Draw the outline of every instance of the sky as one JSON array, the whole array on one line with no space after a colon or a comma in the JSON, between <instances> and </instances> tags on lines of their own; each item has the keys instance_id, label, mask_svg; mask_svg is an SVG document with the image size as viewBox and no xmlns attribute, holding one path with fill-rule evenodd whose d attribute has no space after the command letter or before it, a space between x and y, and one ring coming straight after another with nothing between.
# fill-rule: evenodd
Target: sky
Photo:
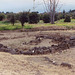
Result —
<instances>
[{"instance_id":1,"label":"sky","mask_svg":"<svg viewBox=\"0 0 75 75\"><path fill-rule=\"evenodd\" d=\"M33 10L33 0L0 0L0 11L3 12L1 11L8 12L8 11L11 12L15 12L28 11L30 9L32 12ZM75 0L60 0L59 7L58 8L62 7L60 8L62 9L57 9L57 11L63 11L64 10L69 11L71 8L72 10L75 9ZM43 1L44 0L35 0L35 11L43 12L46 11L45 8Z\"/></svg>"}]
</instances>

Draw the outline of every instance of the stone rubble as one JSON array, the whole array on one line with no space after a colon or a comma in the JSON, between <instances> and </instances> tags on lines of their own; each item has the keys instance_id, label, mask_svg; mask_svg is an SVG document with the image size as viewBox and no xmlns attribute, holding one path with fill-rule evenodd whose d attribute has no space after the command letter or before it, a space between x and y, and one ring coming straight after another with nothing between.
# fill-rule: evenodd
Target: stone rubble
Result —
<instances>
[{"instance_id":1,"label":"stone rubble","mask_svg":"<svg viewBox=\"0 0 75 75\"><path fill-rule=\"evenodd\" d=\"M19 54L19 50L17 49L13 49L3 45L4 44L0 44L0 52L7 52L13 54Z\"/></svg>"},{"instance_id":2,"label":"stone rubble","mask_svg":"<svg viewBox=\"0 0 75 75\"><path fill-rule=\"evenodd\" d=\"M45 54L52 53L59 52L63 52L61 51L68 49L75 46L75 36L68 37L64 36L54 37L53 38L50 36L45 36L41 35L43 36L36 37L36 41L34 41L34 40L30 42L30 44L37 43L37 44L41 42L41 40L39 39L43 38L48 39L46 38L50 39L49 38L53 40L55 41L53 42L57 42L57 45L52 45L48 47L35 47L26 51L21 51L17 49L13 49L3 45L4 44L0 44L0 52L7 52L13 54L18 54L31 55Z\"/></svg>"},{"instance_id":3,"label":"stone rubble","mask_svg":"<svg viewBox=\"0 0 75 75\"><path fill-rule=\"evenodd\" d=\"M66 36L64 37L61 36L57 38L57 37L53 38L53 40L59 43L56 45L52 45L49 47L35 47L31 49L24 53L26 55L32 55L45 54L58 52L62 52L62 51L70 48L75 46L75 37L73 36L72 38L72 36L67 38ZM41 38L44 38L44 36L41 36ZM38 36L38 38L39 38L39 37ZM50 37L50 39L51 39L51 38Z\"/></svg>"},{"instance_id":4,"label":"stone rubble","mask_svg":"<svg viewBox=\"0 0 75 75\"><path fill-rule=\"evenodd\" d=\"M69 68L70 70L72 67L72 65L68 63L63 63L63 61L60 65L60 66Z\"/></svg>"}]
</instances>

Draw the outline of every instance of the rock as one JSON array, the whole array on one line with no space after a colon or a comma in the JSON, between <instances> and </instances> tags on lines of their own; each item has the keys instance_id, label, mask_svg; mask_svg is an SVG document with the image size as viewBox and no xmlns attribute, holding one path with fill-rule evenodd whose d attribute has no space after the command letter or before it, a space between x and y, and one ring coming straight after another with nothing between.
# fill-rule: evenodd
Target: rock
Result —
<instances>
[{"instance_id":1,"label":"rock","mask_svg":"<svg viewBox=\"0 0 75 75\"><path fill-rule=\"evenodd\" d=\"M39 45L37 44L41 43L41 39L39 38L32 40L28 43L31 45Z\"/></svg>"},{"instance_id":2,"label":"rock","mask_svg":"<svg viewBox=\"0 0 75 75\"><path fill-rule=\"evenodd\" d=\"M24 41L23 45L27 45L26 41L25 43Z\"/></svg>"},{"instance_id":3,"label":"rock","mask_svg":"<svg viewBox=\"0 0 75 75\"><path fill-rule=\"evenodd\" d=\"M20 54L25 54L25 51L22 51L21 49Z\"/></svg>"},{"instance_id":4,"label":"rock","mask_svg":"<svg viewBox=\"0 0 75 75\"><path fill-rule=\"evenodd\" d=\"M58 66L57 62L49 59L48 57L44 57L45 59L45 61L47 61L52 64L56 66Z\"/></svg>"},{"instance_id":5,"label":"rock","mask_svg":"<svg viewBox=\"0 0 75 75\"><path fill-rule=\"evenodd\" d=\"M75 40L75 36L71 36L70 39L71 40Z\"/></svg>"},{"instance_id":6,"label":"rock","mask_svg":"<svg viewBox=\"0 0 75 75\"><path fill-rule=\"evenodd\" d=\"M52 64L56 66L60 65L55 61L52 61Z\"/></svg>"},{"instance_id":7,"label":"rock","mask_svg":"<svg viewBox=\"0 0 75 75\"><path fill-rule=\"evenodd\" d=\"M12 49L8 52L12 54L16 54L18 53L14 50L16 49Z\"/></svg>"},{"instance_id":8,"label":"rock","mask_svg":"<svg viewBox=\"0 0 75 75\"><path fill-rule=\"evenodd\" d=\"M30 51L26 51L28 52L24 52L24 55L32 55L34 54Z\"/></svg>"},{"instance_id":9,"label":"rock","mask_svg":"<svg viewBox=\"0 0 75 75\"><path fill-rule=\"evenodd\" d=\"M72 67L72 65L68 63L61 63L60 66L64 67L68 67L70 70Z\"/></svg>"},{"instance_id":10,"label":"rock","mask_svg":"<svg viewBox=\"0 0 75 75\"><path fill-rule=\"evenodd\" d=\"M7 48L7 46L4 46L4 48Z\"/></svg>"},{"instance_id":11,"label":"rock","mask_svg":"<svg viewBox=\"0 0 75 75\"><path fill-rule=\"evenodd\" d=\"M0 48L3 47L3 44L0 44Z\"/></svg>"}]
</instances>

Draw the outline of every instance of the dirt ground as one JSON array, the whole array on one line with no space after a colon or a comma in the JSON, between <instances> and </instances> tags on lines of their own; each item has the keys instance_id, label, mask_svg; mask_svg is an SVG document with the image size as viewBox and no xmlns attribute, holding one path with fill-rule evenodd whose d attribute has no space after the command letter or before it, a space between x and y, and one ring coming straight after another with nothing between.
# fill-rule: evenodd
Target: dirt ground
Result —
<instances>
[{"instance_id":1,"label":"dirt ground","mask_svg":"<svg viewBox=\"0 0 75 75\"><path fill-rule=\"evenodd\" d=\"M61 53L48 54L44 55L31 55L33 56L29 55L30 56L26 55L13 55L9 53L0 52L0 75L74 75L75 73L75 48L72 48L68 49L64 51ZM33 43L30 44L30 41L35 40L35 36L42 34L46 35L51 34L49 35L54 34L60 34L69 35L67 36L75 35L75 30L57 30L55 31L42 31L28 32L12 31L0 31L0 44L2 44L11 48L16 48L22 50L27 50L32 48L35 47L43 46L47 46L47 47L53 44L55 44L49 39L42 39L42 42L38 43L39 44ZM72 68L70 69L67 67L63 67L59 65L59 64L63 63L62 62L71 64L72 66ZM56 65L52 64L49 60L51 60L57 63L58 65Z\"/></svg>"}]
</instances>

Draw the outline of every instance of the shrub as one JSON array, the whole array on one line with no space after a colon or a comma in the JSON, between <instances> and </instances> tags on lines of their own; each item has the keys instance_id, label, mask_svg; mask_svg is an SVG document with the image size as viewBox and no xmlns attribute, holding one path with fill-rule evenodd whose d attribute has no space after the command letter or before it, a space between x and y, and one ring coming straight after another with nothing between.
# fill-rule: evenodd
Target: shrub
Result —
<instances>
[{"instance_id":1,"label":"shrub","mask_svg":"<svg viewBox=\"0 0 75 75\"><path fill-rule=\"evenodd\" d=\"M11 17L13 14L12 13L8 13L7 16L7 20L9 20L10 22Z\"/></svg>"},{"instance_id":2,"label":"shrub","mask_svg":"<svg viewBox=\"0 0 75 75\"><path fill-rule=\"evenodd\" d=\"M15 19L18 20L19 20L20 14L21 13L16 13L15 15Z\"/></svg>"},{"instance_id":3,"label":"shrub","mask_svg":"<svg viewBox=\"0 0 75 75\"><path fill-rule=\"evenodd\" d=\"M40 19L39 14L37 12L33 12L29 14L29 23L32 24L38 23Z\"/></svg>"},{"instance_id":4,"label":"shrub","mask_svg":"<svg viewBox=\"0 0 75 75\"><path fill-rule=\"evenodd\" d=\"M63 14L62 13L58 13L58 19L63 19Z\"/></svg>"},{"instance_id":5,"label":"shrub","mask_svg":"<svg viewBox=\"0 0 75 75\"><path fill-rule=\"evenodd\" d=\"M55 21L59 20L58 19L58 14L55 14Z\"/></svg>"},{"instance_id":6,"label":"shrub","mask_svg":"<svg viewBox=\"0 0 75 75\"><path fill-rule=\"evenodd\" d=\"M50 23L50 15L48 14L44 14L43 18L43 22L46 23Z\"/></svg>"},{"instance_id":7,"label":"shrub","mask_svg":"<svg viewBox=\"0 0 75 75\"><path fill-rule=\"evenodd\" d=\"M75 19L75 14L73 14L72 17L72 19Z\"/></svg>"},{"instance_id":8,"label":"shrub","mask_svg":"<svg viewBox=\"0 0 75 75\"><path fill-rule=\"evenodd\" d=\"M40 14L40 20L43 20L43 14Z\"/></svg>"},{"instance_id":9,"label":"shrub","mask_svg":"<svg viewBox=\"0 0 75 75\"><path fill-rule=\"evenodd\" d=\"M2 21L5 17L5 16L2 12L0 15L0 21Z\"/></svg>"},{"instance_id":10,"label":"shrub","mask_svg":"<svg viewBox=\"0 0 75 75\"><path fill-rule=\"evenodd\" d=\"M71 19L69 15L66 15L64 22L71 22Z\"/></svg>"},{"instance_id":11,"label":"shrub","mask_svg":"<svg viewBox=\"0 0 75 75\"><path fill-rule=\"evenodd\" d=\"M24 23L27 22L28 22L28 13L26 12L22 12L20 13L19 14L19 21L21 22L22 28L24 27Z\"/></svg>"}]
</instances>

